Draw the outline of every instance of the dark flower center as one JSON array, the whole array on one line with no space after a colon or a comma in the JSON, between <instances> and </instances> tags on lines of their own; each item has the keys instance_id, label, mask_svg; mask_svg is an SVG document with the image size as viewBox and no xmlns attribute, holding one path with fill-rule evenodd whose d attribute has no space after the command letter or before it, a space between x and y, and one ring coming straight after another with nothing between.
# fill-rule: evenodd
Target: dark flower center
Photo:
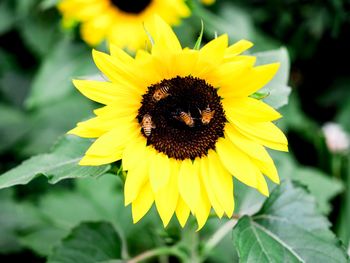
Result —
<instances>
[{"instance_id":1,"label":"dark flower center","mask_svg":"<svg viewBox=\"0 0 350 263\"><path fill-rule=\"evenodd\" d=\"M140 13L150 4L152 0L111 0L111 3L119 9L127 13L139 14Z\"/></svg>"},{"instance_id":2,"label":"dark flower center","mask_svg":"<svg viewBox=\"0 0 350 263\"><path fill-rule=\"evenodd\" d=\"M209 149L215 149L215 145L219 137L224 137L223 133L226 120L223 108L218 95L216 89L201 79L190 76L186 77L176 77L168 80L164 80L159 83L149 87L147 93L143 95L142 104L138 112L138 120L141 126L141 131L147 139L148 145L152 145L157 151L166 154L168 157L180 160L189 159L193 159L207 155Z\"/></svg>"}]
</instances>

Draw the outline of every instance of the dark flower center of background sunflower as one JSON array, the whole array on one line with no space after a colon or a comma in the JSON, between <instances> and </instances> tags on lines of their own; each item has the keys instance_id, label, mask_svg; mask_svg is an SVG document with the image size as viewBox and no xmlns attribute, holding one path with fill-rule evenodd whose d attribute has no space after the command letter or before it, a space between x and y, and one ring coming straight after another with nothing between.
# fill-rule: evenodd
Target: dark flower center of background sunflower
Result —
<instances>
[{"instance_id":1,"label":"dark flower center of background sunflower","mask_svg":"<svg viewBox=\"0 0 350 263\"><path fill-rule=\"evenodd\" d=\"M111 0L112 4L122 11L129 13L138 14L142 12L151 2L153 0Z\"/></svg>"},{"instance_id":2,"label":"dark flower center of background sunflower","mask_svg":"<svg viewBox=\"0 0 350 263\"><path fill-rule=\"evenodd\" d=\"M164 153L169 157L181 160L188 159L193 159L207 155L209 149L215 149L215 145L219 137L224 137L223 132L226 120L223 108L218 95L216 89L201 79L189 76L187 77L177 77L163 81L149 87L147 93L143 95L142 103L137 116L138 120L141 126L144 115L149 114L155 127L151 129L151 134L146 136L142 128L142 132L147 139L148 145L152 145L158 152ZM202 123L200 110L204 110L209 106L211 111L215 110L215 114L207 125ZM168 87L168 96L158 101L153 98L154 92L161 87ZM193 127L186 125L180 117L181 112L189 113L192 117L194 121Z\"/></svg>"}]
</instances>

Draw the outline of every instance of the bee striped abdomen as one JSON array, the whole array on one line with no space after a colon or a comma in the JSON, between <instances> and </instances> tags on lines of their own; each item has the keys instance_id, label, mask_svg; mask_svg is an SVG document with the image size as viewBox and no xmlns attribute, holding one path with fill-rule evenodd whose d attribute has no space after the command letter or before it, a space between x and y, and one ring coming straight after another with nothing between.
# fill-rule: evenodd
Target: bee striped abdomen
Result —
<instances>
[{"instance_id":1,"label":"bee striped abdomen","mask_svg":"<svg viewBox=\"0 0 350 263\"><path fill-rule=\"evenodd\" d=\"M169 91L169 87L167 86L163 86L159 88L158 88L154 91L153 98L156 101L160 101L160 100L165 98L170 95L169 94L168 91Z\"/></svg>"},{"instance_id":2,"label":"bee striped abdomen","mask_svg":"<svg viewBox=\"0 0 350 263\"><path fill-rule=\"evenodd\" d=\"M144 133L147 137L151 135L151 132L152 128L155 128L155 126L152 121L152 117L148 114L146 114L143 116L142 123L142 128L144 132Z\"/></svg>"},{"instance_id":3,"label":"bee striped abdomen","mask_svg":"<svg viewBox=\"0 0 350 263\"><path fill-rule=\"evenodd\" d=\"M190 127L194 127L194 122L193 118L192 118L190 113L187 113L183 111L179 113L179 119L183 122L188 126Z\"/></svg>"},{"instance_id":4,"label":"bee striped abdomen","mask_svg":"<svg viewBox=\"0 0 350 263\"><path fill-rule=\"evenodd\" d=\"M205 110L201 111L201 120L204 125L208 125L214 116L215 112L215 110L212 111L209 107L209 105Z\"/></svg>"}]
</instances>

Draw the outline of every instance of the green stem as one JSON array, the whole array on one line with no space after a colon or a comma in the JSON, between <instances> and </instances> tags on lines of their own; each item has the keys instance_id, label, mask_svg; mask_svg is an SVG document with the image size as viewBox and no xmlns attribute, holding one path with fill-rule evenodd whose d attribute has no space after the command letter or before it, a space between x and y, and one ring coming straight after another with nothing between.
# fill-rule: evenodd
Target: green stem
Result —
<instances>
[{"instance_id":1,"label":"green stem","mask_svg":"<svg viewBox=\"0 0 350 263\"><path fill-rule=\"evenodd\" d=\"M147 259L158 256L165 255L172 255L177 257L180 261L185 263L188 262L188 257L185 253L178 249L178 247L174 246L176 247L162 247L151 250L149 250L133 258L128 260L127 263L136 263L141 262Z\"/></svg>"},{"instance_id":2,"label":"green stem","mask_svg":"<svg viewBox=\"0 0 350 263\"><path fill-rule=\"evenodd\" d=\"M341 178L342 160L342 156L340 154L336 154L332 156L331 163L332 175L335 177L339 179Z\"/></svg>"},{"instance_id":3,"label":"green stem","mask_svg":"<svg viewBox=\"0 0 350 263\"><path fill-rule=\"evenodd\" d=\"M238 220L238 218L234 217L234 218L230 220L227 222L214 233L208 240L205 244L202 250L201 261L203 262L208 256L212 250L213 249L221 242L223 238L225 238L227 234L231 232L233 228L236 224Z\"/></svg>"}]
</instances>

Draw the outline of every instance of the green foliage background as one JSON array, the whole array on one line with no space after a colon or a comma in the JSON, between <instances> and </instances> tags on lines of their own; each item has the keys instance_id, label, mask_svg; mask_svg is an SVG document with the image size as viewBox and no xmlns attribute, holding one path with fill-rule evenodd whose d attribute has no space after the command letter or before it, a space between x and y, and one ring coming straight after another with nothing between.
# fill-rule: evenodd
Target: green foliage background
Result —
<instances>
[{"instance_id":1,"label":"green foliage background","mask_svg":"<svg viewBox=\"0 0 350 263\"><path fill-rule=\"evenodd\" d=\"M0 0L0 7L0 185L0 262L84 262L195 262L349 262L350 218L350 153L332 153L327 149L321 127L325 122L336 121L350 134L350 77L346 59L350 42L350 2L343 0L307 1L219 0L211 7L202 6L196 1L187 1L194 14L175 29L184 46L194 47L201 29L200 18L204 23L203 43L218 34L229 33L231 43L243 38L253 41L256 46L251 50L258 58L259 64L280 60L281 68L276 77L257 96L269 95L264 100L282 112L285 117L276 124L286 132L290 142L290 153L272 153L283 182L279 187L269 183L272 194L267 199L255 191L235 181L235 196L236 206L234 218L229 220L212 217L200 232L195 232L195 223L191 220L183 230L174 219L165 230L154 209L137 225L132 224L130 208L123 205L123 176L118 163L99 167L84 167L76 165L92 141L64 135L76 122L87 119L96 105L79 94L71 84L72 77L91 76L98 74L91 57L91 48L81 41L77 30L66 31L61 28L59 14L55 8L56 0ZM98 49L105 50L107 45L103 44ZM150 256L144 261L137 261L143 257Z\"/></svg>"}]
</instances>

